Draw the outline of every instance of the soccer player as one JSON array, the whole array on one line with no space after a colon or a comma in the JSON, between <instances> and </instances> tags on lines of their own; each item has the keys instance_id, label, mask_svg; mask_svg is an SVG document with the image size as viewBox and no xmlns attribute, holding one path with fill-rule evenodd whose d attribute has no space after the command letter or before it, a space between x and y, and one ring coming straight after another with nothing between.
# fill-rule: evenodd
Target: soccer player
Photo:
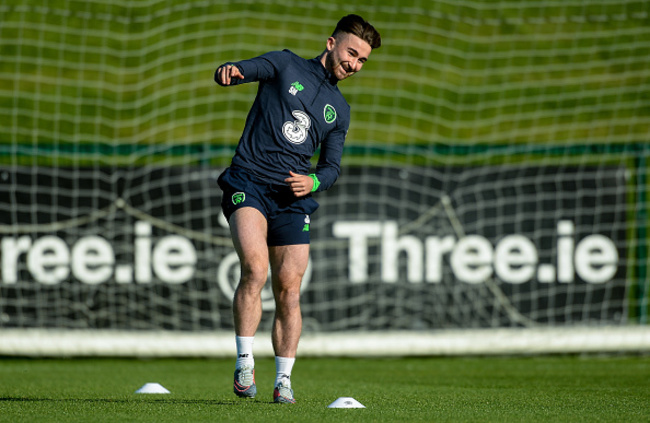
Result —
<instances>
[{"instance_id":1,"label":"soccer player","mask_svg":"<svg viewBox=\"0 0 650 423\"><path fill-rule=\"evenodd\" d=\"M350 108L336 84L360 71L374 48L381 46L381 37L374 27L358 15L351 14L342 18L326 42L325 50L317 57L309 60L299 57L288 50L270 52L248 60L227 63L218 67L214 80L223 87L258 81L258 91L230 166L220 175L218 182L223 192L222 209L229 222L233 242L241 263L241 278L235 293L233 307L237 352L236 369L234 375L234 391L237 396L253 398L257 392L254 373L253 340L262 316L261 293L267 279L269 264L276 307L272 331L272 342L276 360L276 378L274 386L274 401L280 403L295 403L290 380L301 332L300 289L302 278L308 265L311 215L318 206L311 193L329 189L339 176L342 151L350 120ZM320 145L321 151L315 172L310 173L311 159Z\"/></svg>"}]
</instances>

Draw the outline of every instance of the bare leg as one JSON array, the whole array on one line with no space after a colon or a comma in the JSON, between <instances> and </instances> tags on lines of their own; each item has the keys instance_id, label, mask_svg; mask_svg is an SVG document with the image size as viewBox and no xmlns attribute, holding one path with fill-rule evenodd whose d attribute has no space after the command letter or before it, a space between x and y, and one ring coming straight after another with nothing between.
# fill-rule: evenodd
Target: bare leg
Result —
<instances>
[{"instance_id":1,"label":"bare leg","mask_svg":"<svg viewBox=\"0 0 650 423\"><path fill-rule=\"evenodd\" d=\"M265 218L257 209L247 207L238 210L231 216L230 225L233 242L241 263L241 278L235 293L233 307L235 330L237 336L254 336L260 322L262 313L261 292L266 282L268 274L269 258L268 249L266 241L267 235L267 223Z\"/></svg>"},{"instance_id":2,"label":"bare leg","mask_svg":"<svg viewBox=\"0 0 650 423\"><path fill-rule=\"evenodd\" d=\"M307 267L309 255L309 244L273 247L269 248L273 280L273 289L276 305L275 317L272 334L273 347L276 356L287 357L295 357L302 328L302 319L300 307L300 289L302 278Z\"/></svg>"}]
</instances>

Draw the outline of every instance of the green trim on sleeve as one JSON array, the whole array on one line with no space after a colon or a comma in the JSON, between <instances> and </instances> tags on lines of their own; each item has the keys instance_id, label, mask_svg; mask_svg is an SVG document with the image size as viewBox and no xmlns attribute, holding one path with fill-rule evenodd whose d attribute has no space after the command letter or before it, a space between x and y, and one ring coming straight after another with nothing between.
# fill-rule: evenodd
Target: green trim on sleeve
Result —
<instances>
[{"instance_id":1,"label":"green trim on sleeve","mask_svg":"<svg viewBox=\"0 0 650 423\"><path fill-rule=\"evenodd\" d=\"M313 187L311 191L311 192L315 192L318 188L320 186L320 182L316 174L311 174L307 175L309 176L313 179L314 183Z\"/></svg>"}]
</instances>

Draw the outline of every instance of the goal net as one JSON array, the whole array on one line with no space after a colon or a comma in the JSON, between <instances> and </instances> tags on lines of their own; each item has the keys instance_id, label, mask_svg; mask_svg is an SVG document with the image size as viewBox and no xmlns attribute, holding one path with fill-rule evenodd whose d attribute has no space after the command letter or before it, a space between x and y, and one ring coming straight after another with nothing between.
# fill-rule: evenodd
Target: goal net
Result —
<instances>
[{"instance_id":1,"label":"goal net","mask_svg":"<svg viewBox=\"0 0 650 423\"><path fill-rule=\"evenodd\" d=\"M623 0L518 2L393 0L362 2L327 1L50 1L5 0L0 7L0 354L226 355L234 351L231 301L240 270L221 211L216 177L228 165L256 91L256 83L222 89L212 81L216 66L286 48L307 59L321 54L337 20L347 12L363 15L382 33L383 43L357 76L338 85L353 109L341 176L335 187L316 196L321 208L312 216L311 262L302 287L303 336L301 354L438 354L636 351L650 350L648 323L648 158L650 154L650 31L648 2ZM271 355L268 337L274 306L271 291L264 289L260 348Z\"/></svg>"}]
</instances>

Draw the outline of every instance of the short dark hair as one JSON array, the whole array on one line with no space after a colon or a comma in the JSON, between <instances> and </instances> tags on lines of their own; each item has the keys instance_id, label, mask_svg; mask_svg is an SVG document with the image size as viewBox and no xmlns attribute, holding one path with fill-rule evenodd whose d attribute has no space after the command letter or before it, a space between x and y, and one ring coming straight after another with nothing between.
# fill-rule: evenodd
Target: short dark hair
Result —
<instances>
[{"instance_id":1,"label":"short dark hair","mask_svg":"<svg viewBox=\"0 0 650 423\"><path fill-rule=\"evenodd\" d=\"M354 14L350 14L340 19L332 35L334 38L338 33L343 32L357 36L368 43L371 46L372 50L381 46L381 37L379 33L372 25L359 15Z\"/></svg>"}]
</instances>

